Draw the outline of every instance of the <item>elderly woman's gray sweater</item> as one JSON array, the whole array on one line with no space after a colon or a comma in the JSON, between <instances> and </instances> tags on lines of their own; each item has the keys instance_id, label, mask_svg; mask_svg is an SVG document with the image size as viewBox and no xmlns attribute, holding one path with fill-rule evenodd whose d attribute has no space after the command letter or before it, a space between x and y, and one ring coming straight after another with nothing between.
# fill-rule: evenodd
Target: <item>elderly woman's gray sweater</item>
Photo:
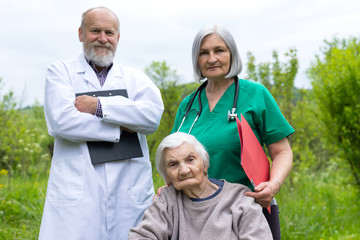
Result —
<instances>
[{"instance_id":1,"label":"elderly woman's gray sweater","mask_svg":"<svg viewBox=\"0 0 360 240\"><path fill-rule=\"evenodd\" d=\"M181 191L176 190L173 186L163 189L161 196L155 199L153 203L146 211L142 222L136 227L131 229L129 235L129 239L153 239L166 240L170 239L189 240L205 240L214 239L218 240L245 239L256 239L263 240L272 239L272 235L268 224L262 212L261 206L255 203L253 198L245 196L244 193L251 190L243 185L230 183L223 180L224 184L223 188L219 194L209 200L203 201L193 201L189 198Z\"/></svg>"}]
</instances>

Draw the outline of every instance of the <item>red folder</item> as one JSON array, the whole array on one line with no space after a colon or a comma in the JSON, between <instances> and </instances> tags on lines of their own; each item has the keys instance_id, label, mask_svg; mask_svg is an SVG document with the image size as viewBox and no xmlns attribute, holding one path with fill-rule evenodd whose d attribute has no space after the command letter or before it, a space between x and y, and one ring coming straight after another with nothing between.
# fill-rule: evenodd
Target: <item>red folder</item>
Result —
<instances>
[{"instance_id":1,"label":"red folder","mask_svg":"<svg viewBox=\"0 0 360 240\"><path fill-rule=\"evenodd\" d=\"M237 125L240 139L241 147L241 164L247 176L255 188L259 183L269 181L270 177L270 163L263 149L248 123L241 113L241 123L238 117L236 117ZM267 208L270 214L271 213L270 206Z\"/></svg>"}]
</instances>

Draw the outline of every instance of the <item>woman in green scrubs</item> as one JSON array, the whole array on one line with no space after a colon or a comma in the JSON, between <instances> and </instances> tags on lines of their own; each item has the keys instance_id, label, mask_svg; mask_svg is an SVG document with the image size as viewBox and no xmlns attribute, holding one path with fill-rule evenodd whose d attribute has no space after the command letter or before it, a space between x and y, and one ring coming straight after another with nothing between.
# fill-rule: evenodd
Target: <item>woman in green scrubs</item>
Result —
<instances>
[{"instance_id":1,"label":"woman in green scrubs","mask_svg":"<svg viewBox=\"0 0 360 240\"><path fill-rule=\"evenodd\" d=\"M238 78L242 65L234 39L229 31L218 25L213 25L204 28L198 33L194 40L192 52L195 80L199 82L205 79L207 83L206 87L199 93L192 93L182 101L179 107L172 132L181 131L195 136L206 148L210 157L210 166L208 173L210 178L224 179L230 182L247 185L253 192L246 193L264 208L270 205L273 198L279 190L281 185L291 171L293 158L292 151L286 137L295 132L283 116L277 104L269 92L263 85ZM259 184L254 189L241 166L240 151L240 143L236 121L228 121L228 111L232 109L236 90L235 81L238 81L239 87L236 104L236 112L238 116L243 115L257 137L261 145L265 144L269 151L272 161L270 180ZM198 98L201 100L202 111L196 122L194 123L200 108ZM194 96L194 102L190 103ZM184 119L187 110L189 111Z\"/></svg>"},{"instance_id":2,"label":"woman in green scrubs","mask_svg":"<svg viewBox=\"0 0 360 240\"><path fill-rule=\"evenodd\" d=\"M209 105L205 91L201 92L202 112L192 129L190 134L195 136L198 140L206 146L211 159L209 172L208 173L210 177L221 179L225 179L230 182L246 184L250 189L254 189L241 166L240 161L240 141L236 121L228 121L227 116L234 100L235 85L234 83L229 86L212 111L210 112ZM239 94L236 107L238 115L241 112L252 128L261 145L269 145L280 140L294 131L284 118L281 113L276 103L266 88L259 84L245 80L239 79ZM198 96L196 96L188 114L185 119L183 125L179 128L189 102L195 93L193 93L183 100L179 108L175 122L173 132L179 131L188 133L199 109Z\"/></svg>"}]
</instances>

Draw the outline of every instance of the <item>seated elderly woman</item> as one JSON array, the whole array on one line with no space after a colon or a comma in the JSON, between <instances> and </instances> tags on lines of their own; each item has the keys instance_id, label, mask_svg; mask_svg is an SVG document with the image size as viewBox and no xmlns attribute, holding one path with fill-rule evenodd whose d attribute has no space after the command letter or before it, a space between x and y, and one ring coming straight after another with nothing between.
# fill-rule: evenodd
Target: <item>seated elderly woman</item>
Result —
<instances>
[{"instance_id":1,"label":"seated elderly woman","mask_svg":"<svg viewBox=\"0 0 360 240\"><path fill-rule=\"evenodd\" d=\"M245 192L251 191L245 186L240 184L233 184L224 180L208 179L207 172L209 165L209 157L202 144L192 135L178 132L170 135L163 139L158 148L156 155L156 166L159 172L169 186L163 189L160 196L156 197L153 203L145 212L144 217L137 227L131 229L129 233L129 239L206 239L272 239L271 231L262 211L261 206L255 203L253 198L245 196Z\"/></svg>"}]
</instances>

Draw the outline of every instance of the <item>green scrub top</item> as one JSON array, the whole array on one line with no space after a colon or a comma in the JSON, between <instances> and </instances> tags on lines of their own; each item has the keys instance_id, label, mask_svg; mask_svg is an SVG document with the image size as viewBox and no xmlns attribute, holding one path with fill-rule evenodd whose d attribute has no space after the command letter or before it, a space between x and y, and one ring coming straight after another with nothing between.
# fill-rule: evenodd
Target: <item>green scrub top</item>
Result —
<instances>
[{"instance_id":1,"label":"green scrub top","mask_svg":"<svg viewBox=\"0 0 360 240\"><path fill-rule=\"evenodd\" d=\"M228 111L232 109L235 93L235 82L228 88L216 105L211 113L210 112L205 90L201 92L202 112L190 133L196 137L198 141L204 145L210 157L210 166L208 170L208 174L210 178L223 179L233 183L241 183L254 190L241 165L240 154L240 141L236 121L227 121ZM268 145L276 142L295 132L283 116L276 102L267 89L259 83L255 83L247 80L239 79L239 90L236 111L239 118L241 113L248 122L261 145ZM197 95L185 120L179 131L188 133L199 109L198 97ZM177 132L189 104L195 92L194 92L182 101L178 110L172 132Z\"/></svg>"}]
</instances>

